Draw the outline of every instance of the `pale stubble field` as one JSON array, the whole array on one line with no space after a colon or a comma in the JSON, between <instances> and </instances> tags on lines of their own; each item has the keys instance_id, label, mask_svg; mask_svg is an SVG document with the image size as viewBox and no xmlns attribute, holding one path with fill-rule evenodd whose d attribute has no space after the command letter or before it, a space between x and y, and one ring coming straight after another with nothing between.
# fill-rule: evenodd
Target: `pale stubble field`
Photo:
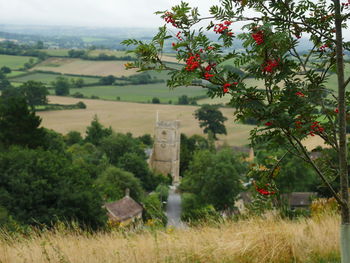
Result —
<instances>
[{"instance_id":1,"label":"pale stubble field","mask_svg":"<svg viewBox=\"0 0 350 263\"><path fill-rule=\"evenodd\" d=\"M202 129L199 126L198 121L194 118L193 113L199 107L193 106L150 104L135 103L111 101L84 99L78 99L66 97L49 96L50 103L69 104L73 104L82 101L87 105L87 109L75 110L68 110L41 112L36 113L42 118L42 125L47 128L52 129L63 134L73 130L81 132L84 136L86 128L90 123L94 116L97 115L101 123L107 127L111 126L114 131L124 133L130 132L136 136L142 135L146 133L153 135L157 112L160 120L180 120L181 124L181 132L187 135L199 134L203 135ZM254 126L240 124L234 122L233 109L225 108L220 109L229 120L225 123L227 130L227 136L219 136L219 144L235 145L239 146L248 144L249 132ZM305 143L309 149L313 148L320 144L318 137L310 137Z\"/></svg>"}]
</instances>

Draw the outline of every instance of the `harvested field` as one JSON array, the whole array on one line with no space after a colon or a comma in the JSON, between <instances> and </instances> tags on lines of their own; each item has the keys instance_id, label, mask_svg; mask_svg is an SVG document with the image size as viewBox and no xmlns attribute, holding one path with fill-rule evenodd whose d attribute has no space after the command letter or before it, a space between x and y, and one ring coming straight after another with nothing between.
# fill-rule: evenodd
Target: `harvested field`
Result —
<instances>
[{"instance_id":1,"label":"harvested field","mask_svg":"<svg viewBox=\"0 0 350 263\"><path fill-rule=\"evenodd\" d=\"M42 112L37 114L43 118L42 124L43 126L64 134L72 130L80 131L84 134L87 127L95 114L99 117L101 123L107 127L111 126L115 131L124 133L129 132L137 136L147 133L153 134L157 110L161 120L173 120L178 119L181 123L181 132L188 135L199 134L203 134L202 129L199 128L198 121L194 118L193 113L199 107L193 106L146 104L97 100L81 99L77 99L65 97L49 96L50 103L69 104L74 104L81 100L87 105L87 109L77 110L69 110ZM221 110L228 119L226 125L228 136L219 135L219 140L218 144L224 144L241 146L249 143L249 132L255 126L234 123L233 118L233 109L223 108ZM319 145L323 145L321 140L317 137L311 137L304 142L308 149L312 149Z\"/></svg>"},{"instance_id":2,"label":"harvested field","mask_svg":"<svg viewBox=\"0 0 350 263\"><path fill-rule=\"evenodd\" d=\"M32 70L39 70L57 72L65 74L71 74L93 76L104 76L113 75L118 77L125 76L129 76L137 73L136 69L126 70L123 65L129 61L91 61L78 59L66 58L50 58L35 66Z\"/></svg>"},{"instance_id":3,"label":"harvested field","mask_svg":"<svg viewBox=\"0 0 350 263\"><path fill-rule=\"evenodd\" d=\"M42 112L37 113L43 118L42 122L43 126L54 130L64 134L72 130L76 130L84 133L86 128L90 123L95 113L99 118L101 123L107 127L111 126L115 131L124 133L130 132L136 136L148 133L153 134L157 110L161 120L173 120L177 119L181 121L181 132L188 135L199 134L203 134L201 128L199 128L198 121L194 118L193 113L199 107L193 106L167 105L151 104L144 104L97 100L81 99L77 99L65 97L49 96L50 103L69 104L73 104L82 101L87 105L87 109L83 110L69 110ZM231 145L244 145L248 143L249 132L252 126L239 124L235 124L232 117L233 109L221 109L224 114L230 120L226 123L228 136L219 136L221 143L227 143Z\"/></svg>"}]
</instances>

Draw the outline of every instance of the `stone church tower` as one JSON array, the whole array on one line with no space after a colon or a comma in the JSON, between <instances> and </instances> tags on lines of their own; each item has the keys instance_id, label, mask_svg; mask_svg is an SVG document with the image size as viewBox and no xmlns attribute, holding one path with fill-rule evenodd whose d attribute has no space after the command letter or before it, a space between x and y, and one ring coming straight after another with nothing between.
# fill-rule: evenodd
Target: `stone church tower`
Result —
<instances>
[{"instance_id":1,"label":"stone church tower","mask_svg":"<svg viewBox=\"0 0 350 263\"><path fill-rule=\"evenodd\" d=\"M159 121L157 117L157 120L155 130L155 139L152 154L150 160L150 164L151 168L160 173L166 175L170 174L173 179L173 184L179 182L180 149L180 131L179 133L180 121Z\"/></svg>"}]
</instances>

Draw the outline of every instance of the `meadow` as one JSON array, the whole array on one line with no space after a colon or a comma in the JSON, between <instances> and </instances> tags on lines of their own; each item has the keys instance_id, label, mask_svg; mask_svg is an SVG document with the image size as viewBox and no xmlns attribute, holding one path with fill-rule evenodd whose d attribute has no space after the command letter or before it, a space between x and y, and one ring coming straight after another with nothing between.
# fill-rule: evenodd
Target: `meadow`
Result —
<instances>
[{"instance_id":1,"label":"meadow","mask_svg":"<svg viewBox=\"0 0 350 263\"><path fill-rule=\"evenodd\" d=\"M30 70L34 71L36 70L49 71L56 72L64 74L71 74L93 76L104 76L113 75L118 77L125 76L129 76L134 74L137 72L136 69L126 70L124 66L129 61L91 61L78 59L66 58L50 58L35 66L35 67Z\"/></svg>"},{"instance_id":2,"label":"meadow","mask_svg":"<svg viewBox=\"0 0 350 263\"><path fill-rule=\"evenodd\" d=\"M25 63L29 62L30 59L34 59L35 62L36 58L35 57L23 56L4 55L0 55L0 68L4 66L6 66L12 69L18 69L23 68Z\"/></svg>"},{"instance_id":3,"label":"meadow","mask_svg":"<svg viewBox=\"0 0 350 263\"><path fill-rule=\"evenodd\" d=\"M253 217L246 220L219 222L215 225L205 225L194 228L158 230L141 230L132 232L118 231L91 234L59 227L51 231L33 233L28 237L16 237L12 238L4 233L0 234L0 262L4 263L23 262L29 263L54 262L95 263L100 262L141 263L209 263L285 263L289 262L300 263L339 263L339 218L335 216L326 216L314 219L310 218L291 221L273 217L263 219Z\"/></svg>"},{"instance_id":4,"label":"meadow","mask_svg":"<svg viewBox=\"0 0 350 263\"><path fill-rule=\"evenodd\" d=\"M79 88L71 89L69 93L73 94L76 92L82 93L84 96L89 97L95 95L102 99L113 100L117 100L118 96L120 101L141 102L151 102L153 97L159 98L161 103L169 103L170 100L174 104L178 102L178 97L185 94L189 97L200 96L206 96L206 90L202 88L198 87L181 87L171 90L167 87L165 83L157 83L155 84L132 85L120 86L94 86Z\"/></svg>"},{"instance_id":5,"label":"meadow","mask_svg":"<svg viewBox=\"0 0 350 263\"><path fill-rule=\"evenodd\" d=\"M68 51L71 49L43 49L45 50L41 50L50 56L65 57L69 56L68 55Z\"/></svg>"},{"instance_id":6,"label":"meadow","mask_svg":"<svg viewBox=\"0 0 350 263\"><path fill-rule=\"evenodd\" d=\"M21 82L19 83L25 82L30 80L43 82L44 83L48 84L56 80L57 77L62 76L66 77L67 78L76 80L77 79L83 79L85 84L97 83L99 82L99 78L93 77L86 77L72 76L68 76L57 74L44 73L40 73L34 72L36 73L29 74L22 76L10 78L12 82Z\"/></svg>"}]
</instances>

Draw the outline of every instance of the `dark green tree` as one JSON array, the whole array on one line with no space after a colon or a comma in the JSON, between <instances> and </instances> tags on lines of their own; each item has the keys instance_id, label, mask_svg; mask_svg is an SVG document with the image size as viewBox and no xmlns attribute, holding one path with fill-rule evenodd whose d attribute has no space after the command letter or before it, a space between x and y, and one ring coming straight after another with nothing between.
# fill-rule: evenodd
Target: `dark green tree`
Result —
<instances>
[{"instance_id":1,"label":"dark green tree","mask_svg":"<svg viewBox=\"0 0 350 263\"><path fill-rule=\"evenodd\" d=\"M112 129L110 128L104 128L104 127L99 121L97 116L96 114L91 122L90 126L87 127L86 132L85 142L89 142L95 145L99 145L100 144L102 139L112 134Z\"/></svg>"},{"instance_id":2,"label":"dark green tree","mask_svg":"<svg viewBox=\"0 0 350 263\"><path fill-rule=\"evenodd\" d=\"M105 77L103 77L100 79L100 83L103 85L112 85L115 81L116 80L114 76L113 75L109 75Z\"/></svg>"},{"instance_id":3,"label":"dark green tree","mask_svg":"<svg viewBox=\"0 0 350 263\"><path fill-rule=\"evenodd\" d=\"M181 183L180 187L183 191L195 194L199 199L202 204L207 205L209 204L214 206L217 210L222 210L233 207L235 199L241 190L242 188L241 182L242 176L246 171L245 167L237 156L234 155L231 149L227 148L222 150L217 153L213 153L207 150L197 151L194 155L193 160L190 164L187 172Z\"/></svg>"},{"instance_id":4,"label":"dark green tree","mask_svg":"<svg viewBox=\"0 0 350 263\"><path fill-rule=\"evenodd\" d=\"M8 74L12 72L11 68L7 67L8 66L3 66L2 68L1 66L0 72L5 73L3 74Z\"/></svg>"},{"instance_id":5,"label":"dark green tree","mask_svg":"<svg viewBox=\"0 0 350 263\"><path fill-rule=\"evenodd\" d=\"M187 95L183 95L179 97L178 100L178 104L181 105L188 105L189 103L189 99Z\"/></svg>"},{"instance_id":6,"label":"dark green tree","mask_svg":"<svg viewBox=\"0 0 350 263\"><path fill-rule=\"evenodd\" d=\"M137 201L141 201L143 197L144 193L141 184L140 180L131 173L123 170L114 166L110 166L96 179L95 183L98 190L102 196L105 201L115 201L124 197L125 195L125 190L128 188L130 191L130 196Z\"/></svg>"},{"instance_id":7,"label":"dark green tree","mask_svg":"<svg viewBox=\"0 0 350 263\"><path fill-rule=\"evenodd\" d=\"M43 128L39 128L41 121L40 117L36 116L34 112L29 110L26 100L24 96L6 96L5 97L3 93L0 98L0 142L4 147L8 147L12 145L19 145L27 147L34 148L42 145L42 140L45 134Z\"/></svg>"},{"instance_id":8,"label":"dark green tree","mask_svg":"<svg viewBox=\"0 0 350 263\"><path fill-rule=\"evenodd\" d=\"M119 133L114 133L109 136L102 139L100 145L101 150L105 153L109 160L112 165L118 166L121 158L127 153L133 153L145 160L146 156L141 144L139 140L136 139L131 136Z\"/></svg>"},{"instance_id":9,"label":"dark green tree","mask_svg":"<svg viewBox=\"0 0 350 263\"><path fill-rule=\"evenodd\" d=\"M56 78L56 82L55 80L52 84L55 90L55 94L59 96L65 96L69 95L71 86L71 84L68 79L61 76L60 76Z\"/></svg>"},{"instance_id":10,"label":"dark green tree","mask_svg":"<svg viewBox=\"0 0 350 263\"><path fill-rule=\"evenodd\" d=\"M76 131L69 131L64 137L65 143L68 145L66 146L70 146L74 144L79 144L83 143L83 139L80 132Z\"/></svg>"},{"instance_id":11,"label":"dark green tree","mask_svg":"<svg viewBox=\"0 0 350 263\"><path fill-rule=\"evenodd\" d=\"M142 183L143 187L147 190L151 191L152 190L157 186L153 184L156 182L153 179L152 173L149 169L148 165L144 157L134 152L126 152L126 153L122 155L119 159L118 164L117 166L125 170L126 171L133 173Z\"/></svg>"},{"instance_id":12,"label":"dark green tree","mask_svg":"<svg viewBox=\"0 0 350 263\"><path fill-rule=\"evenodd\" d=\"M194 114L195 118L199 120L199 124L202 129L204 126L204 133L209 133L209 130L213 135L213 139L217 140L216 134L227 134L226 128L224 124L224 123L227 119L221 112L218 108L220 108L218 106L214 105L205 104L200 107L200 108L196 110Z\"/></svg>"},{"instance_id":13,"label":"dark green tree","mask_svg":"<svg viewBox=\"0 0 350 263\"><path fill-rule=\"evenodd\" d=\"M35 108L35 106L40 105L46 105L48 102L47 96L49 93L46 86L41 82L33 81L27 81L20 86L20 91L22 92L26 99L28 104L31 108L33 111Z\"/></svg>"},{"instance_id":14,"label":"dark green tree","mask_svg":"<svg viewBox=\"0 0 350 263\"><path fill-rule=\"evenodd\" d=\"M82 170L74 166L70 160L64 155L51 152L40 149L35 150L16 148L12 148L8 151L0 153L0 206L5 207L15 220L23 224L40 225L44 224L49 226L59 220L69 222L76 220L83 226L95 228L103 226L106 221L105 211L102 208L102 200L93 186L93 181L89 174L85 174Z\"/></svg>"}]
</instances>

